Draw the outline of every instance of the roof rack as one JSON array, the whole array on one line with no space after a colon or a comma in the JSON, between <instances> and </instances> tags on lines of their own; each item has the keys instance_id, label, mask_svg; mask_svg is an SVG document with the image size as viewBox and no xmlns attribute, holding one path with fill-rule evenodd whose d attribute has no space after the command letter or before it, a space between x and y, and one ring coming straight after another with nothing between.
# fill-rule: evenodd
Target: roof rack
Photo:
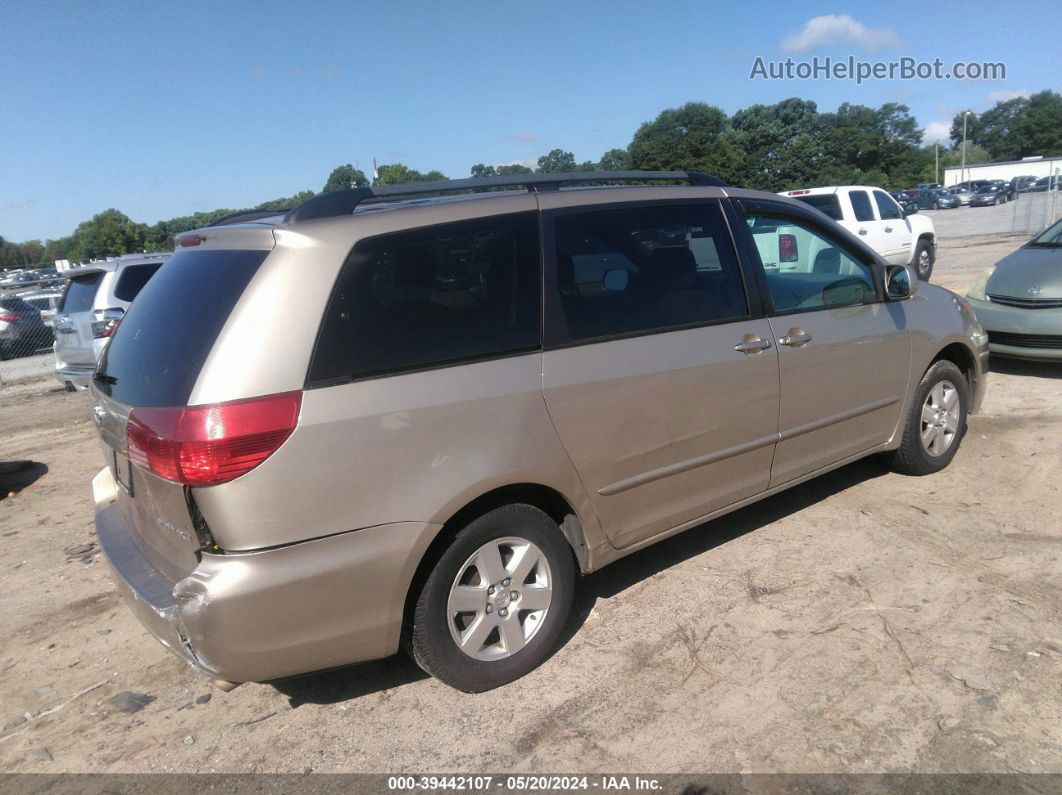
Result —
<instances>
[{"instance_id":1,"label":"roof rack","mask_svg":"<svg viewBox=\"0 0 1062 795\"><path fill-rule=\"evenodd\" d=\"M214 227L256 220L261 218L274 216L289 213L292 208L263 209L258 210L242 211L231 213L220 218L208 225Z\"/></svg>"},{"instance_id":2,"label":"roof rack","mask_svg":"<svg viewBox=\"0 0 1062 795\"><path fill-rule=\"evenodd\" d=\"M562 185L581 183L666 181L682 181L697 186L727 187L726 181L712 175L688 171L597 171L593 172L560 172L541 174L519 174L482 178L474 178L344 189L318 195L297 206L286 213L283 223L292 224L304 221L351 214L359 204L370 199L466 191L476 192L499 187L522 187L531 192L558 190ZM234 221L221 219L230 223Z\"/></svg>"}]
</instances>

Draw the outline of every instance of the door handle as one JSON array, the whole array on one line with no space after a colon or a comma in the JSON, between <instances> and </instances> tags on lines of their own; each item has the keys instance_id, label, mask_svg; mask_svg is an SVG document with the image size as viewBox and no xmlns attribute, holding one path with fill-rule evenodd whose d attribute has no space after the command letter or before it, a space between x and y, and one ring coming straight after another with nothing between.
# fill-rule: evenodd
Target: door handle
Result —
<instances>
[{"instance_id":1,"label":"door handle","mask_svg":"<svg viewBox=\"0 0 1062 795\"><path fill-rule=\"evenodd\" d=\"M764 339L754 334L745 334L742 342L734 346L734 350L749 355L753 355L761 353L762 351L770 348L771 344L770 340Z\"/></svg>"},{"instance_id":2,"label":"door handle","mask_svg":"<svg viewBox=\"0 0 1062 795\"><path fill-rule=\"evenodd\" d=\"M809 342L813 339L812 335L805 333L803 329L798 327L794 327L789 330L787 334L778 340L779 344L795 348L801 347Z\"/></svg>"},{"instance_id":3,"label":"door handle","mask_svg":"<svg viewBox=\"0 0 1062 795\"><path fill-rule=\"evenodd\" d=\"M886 226L884 229L885 232L892 232L893 230L894 229L890 226Z\"/></svg>"},{"instance_id":4,"label":"door handle","mask_svg":"<svg viewBox=\"0 0 1062 795\"><path fill-rule=\"evenodd\" d=\"M864 237L867 233L867 231L865 228L861 228L857 231L859 235L864 235Z\"/></svg>"}]
</instances>

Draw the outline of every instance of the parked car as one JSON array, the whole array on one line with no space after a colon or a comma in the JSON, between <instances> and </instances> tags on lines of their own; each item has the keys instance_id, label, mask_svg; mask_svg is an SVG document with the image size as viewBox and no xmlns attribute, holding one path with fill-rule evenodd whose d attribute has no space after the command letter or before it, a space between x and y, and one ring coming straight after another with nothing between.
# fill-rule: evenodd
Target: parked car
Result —
<instances>
[{"instance_id":1,"label":"parked car","mask_svg":"<svg viewBox=\"0 0 1062 795\"><path fill-rule=\"evenodd\" d=\"M92 383L93 408L108 463L93 481L98 539L124 598L148 629L181 658L229 687L392 655L403 642L423 669L462 691L480 691L515 680L547 658L568 621L577 571L592 572L644 546L867 455L884 452L897 470L918 475L948 465L984 392L986 341L971 311L949 291L919 283L910 265L891 265L854 235L802 201L728 186L709 175L655 172L526 175L344 190L318 196L283 215L185 233L178 250L145 287L111 338ZM634 180L687 180L692 186L559 187ZM438 275L452 272L455 258L468 263L468 283L440 287ZM424 199L425 194L456 190L469 193Z\"/></svg>"},{"instance_id":2,"label":"parked car","mask_svg":"<svg viewBox=\"0 0 1062 795\"><path fill-rule=\"evenodd\" d=\"M55 337L56 377L70 391L88 386L100 354L127 308L150 278L169 257L169 253L157 254L132 254L93 263L67 272L70 277L61 306L53 322Z\"/></svg>"},{"instance_id":3,"label":"parked car","mask_svg":"<svg viewBox=\"0 0 1062 795\"><path fill-rule=\"evenodd\" d=\"M1014 177L1010 181L1011 190L1013 194L1028 192L1032 186L1036 183L1037 177L1030 175Z\"/></svg>"},{"instance_id":4,"label":"parked car","mask_svg":"<svg viewBox=\"0 0 1062 795\"><path fill-rule=\"evenodd\" d=\"M959 200L948 191L937 189L916 189L913 197L919 208L935 210L944 209L952 209L960 206Z\"/></svg>"},{"instance_id":5,"label":"parked car","mask_svg":"<svg viewBox=\"0 0 1062 795\"><path fill-rule=\"evenodd\" d=\"M1028 187L1027 192L1041 192L1057 190L1062 188L1062 175L1049 175L1038 179L1032 185Z\"/></svg>"},{"instance_id":6,"label":"parked car","mask_svg":"<svg viewBox=\"0 0 1062 795\"><path fill-rule=\"evenodd\" d=\"M992 354L1009 357L1062 361L1062 220L1059 221L979 275L967 296L988 335Z\"/></svg>"},{"instance_id":7,"label":"parked car","mask_svg":"<svg viewBox=\"0 0 1062 795\"><path fill-rule=\"evenodd\" d=\"M910 214L917 213L919 209L919 205L915 198L903 192L890 192L889 194L897 203L905 216Z\"/></svg>"},{"instance_id":8,"label":"parked car","mask_svg":"<svg viewBox=\"0 0 1062 795\"><path fill-rule=\"evenodd\" d=\"M935 260L936 248L935 226L930 218L921 216L908 217L892 197L879 188L864 186L832 186L819 188L792 190L780 194L798 199L818 209L861 238L888 262L894 264L913 264L920 279L929 281Z\"/></svg>"},{"instance_id":9,"label":"parked car","mask_svg":"<svg viewBox=\"0 0 1062 795\"><path fill-rule=\"evenodd\" d=\"M951 194L962 206L969 205L977 190L967 185L955 185L948 189Z\"/></svg>"},{"instance_id":10,"label":"parked car","mask_svg":"<svg viewBox=\"0 0 1062 795\"><path fill-rule=\"evenodd\" d=\"M1000 185L996 184L986 184L977 191L972 197L970 203L970 207L988 206L999 205L1007 202L1007 190Z\"/></svg>"},{"instance_id":11,"label":"parked car","mask_svg":"<svg viewBox=\"0 0 1062 795\"><path fill-rule=\"evenodd\" d=\"M16 295L0 296L0 359L10 359L30 355L52 344L52 330L42 320L40 311Z\"/></svg>"},{"instance_id":12,"label":"parked car","mask_svg":"<svg viewBox=\"0 0 1062 795\"><path fill-rule=\"evenodd\" d=\"M63 292L52 289L42 289L17 294L24 301L39 311L43 322L48 326L52 326L54 318L62 302Z\"/></svg>"}]
</instances>

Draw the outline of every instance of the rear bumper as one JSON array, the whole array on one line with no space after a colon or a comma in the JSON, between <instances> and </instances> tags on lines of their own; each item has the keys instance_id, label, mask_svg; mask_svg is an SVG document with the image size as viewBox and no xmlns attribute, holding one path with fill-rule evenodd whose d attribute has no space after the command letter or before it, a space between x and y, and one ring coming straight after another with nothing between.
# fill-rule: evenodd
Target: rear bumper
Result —
<instances>
[{"instance_id":1,"label":"rear bumper","mask_svg":"<svg viewBox=\"0 0 1062 795\"><path fill-rule=\"evenodd\" d=\"M113 499L115 483L105 468L93 481L98 539L122 597L148 631L183 660L211 676L236 682L261 681L388 656L398 649L406 596L413 574L439 526L409 522L382 525L264 551L219 555L202 552L196 569L176 582L167 579L145 556Z\"/></svg>"},{"instance_id":2,"label":"rear bumper","mask_svg":"<svg viewBox=\"0 0 1062 795\"><path fill-rule=\"evenodd\" d=\"M62 383L72 383L75 387L89 388L95 368L94 364L90 366L82 365L73 365L62 363L58 363L55 370L55 374L58 380Z\"/></svg>"}]
</instances>

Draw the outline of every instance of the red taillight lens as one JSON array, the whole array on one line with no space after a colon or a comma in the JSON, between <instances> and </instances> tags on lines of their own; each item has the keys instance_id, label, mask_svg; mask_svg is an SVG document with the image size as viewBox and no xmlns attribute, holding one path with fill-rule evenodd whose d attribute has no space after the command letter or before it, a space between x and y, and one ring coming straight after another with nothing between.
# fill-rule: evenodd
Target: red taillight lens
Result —
<instances>
[{"instance_id":1,"label":"red taillight lens","mask_svg":"<svg viewBox=\"0 0 1062 795\"><path fill-rule=\"evenodd\" d=\"M0 322L5 322L14 323L19 321L19 316L12 314L4 313L0 313Z\"/></svg>"},{"instance_id":2,"label":"red taillight lens","mask_svg":"<svg viewBox=\"0 0 1062 795\"><path fill-rule=\"evenodd\" d=\"M120 321L116 318L108 321L97 321L92 323L93 338L99 339L110 337L116 329Z\"/></svg>"},{"instance_id":3,"label":"red taillight lens","mask_svg":"<svg viewBox=\"0 0 1062 795\"><path fill-rule=\"evenodd\" d=\"M781 234L778 236L779 258L779 262L792 262L798 260L797 242L795 236L791 234Z\"/></svg>"},{"instance_id":4,"label":"red taillight lens","mask_svg":"<svg viewBox=\"0 0 1062 795\"><path fill-rule=\"evenodd\" d=\"M136 408L130 415L127 428L129 456L132 461L165 479L190 486L210 486L228 482L249 472L276 451L296 428L303 393L295 392L211 405L171 408Z\"/></svg>"}]
</instances>

